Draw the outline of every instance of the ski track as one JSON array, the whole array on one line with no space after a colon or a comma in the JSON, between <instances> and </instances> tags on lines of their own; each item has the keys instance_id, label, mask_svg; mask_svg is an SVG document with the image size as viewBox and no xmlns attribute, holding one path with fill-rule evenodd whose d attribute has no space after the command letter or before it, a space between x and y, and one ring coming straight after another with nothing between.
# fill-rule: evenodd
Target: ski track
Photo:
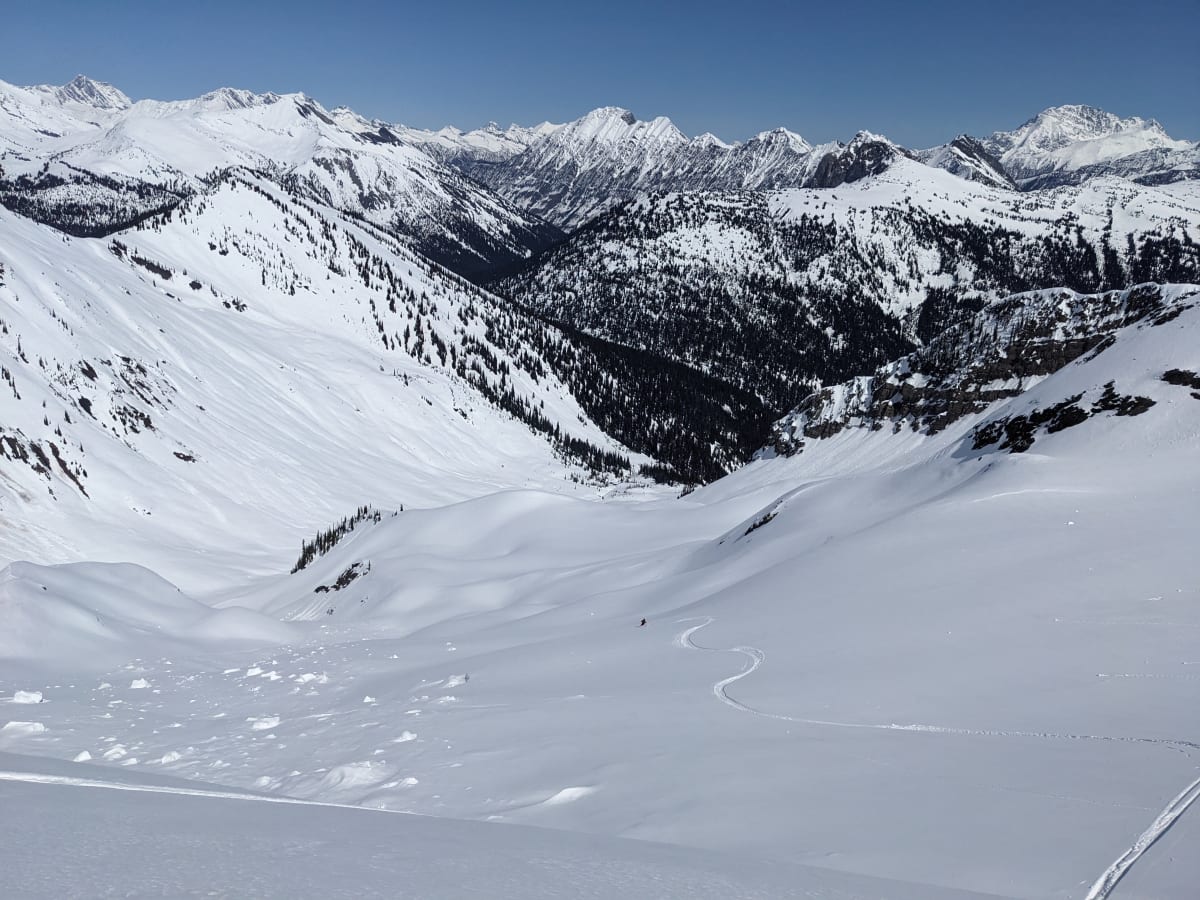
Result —
<instances>
[{"instance_id":1,"label":"ski track","mask_svg":"<svg viewBox=\"0 0 1200 900\"><path fill-rule=\"evenodd\" d=\"M765 659L764 651L753 647L717 648L704 647L695 643L692 636L715 621L714 617L705 617L701 624L693 626L678 635L675 642L677 646L706 652L739 653L750 659L750 664L740 672L719 681L713 685L713 694L723 703L736 709L759 717L794 723L832 727L916 732L970 736L1030 738L1035 739L1143 743L1161 745L1186 753L1191 750L1200 750L1200 743L1190 741L1129 736L1119 736L984 729L970 729L919 723L861 723L790 716L758 709L729 696L727 692L728 687L755 672Z\"/></svg>"},{"instance_id":2,"label":"ski track","mask_svg":"<svg viewBox=\"0 0 1200 900\"><path fill-rule=\"evenodd\" d=\"M356 805L307 800L289 797L222 791L214 791L179 787L113 782L95 779L0 770L0 782L14 782L137 792L160 793L228 800L234 800L336 808L381 813L405 815L421 815L403 811Z\"/></svg>"},{"instance_id":3,"label":"ski track","mask_svg":"<svg viewBox=\"0 0 1200 900\"><path fill-rule=\"evenodd\" d=\"M765 653L760 648L745 646L726 648L705 647L694 642L693 635L717 620L708 615L676 636L675 643L679 648L720 653L738 653L750 661L741 671L718 681L712 687L713 695L723 703L739 711L763 718L793 723L830 727L917 732L968 736L1032 738L1036 739L1143 743L1160 745L1190 755L1190 750L1200 750L1200 742L1136 737L958 728L928 724L860 723L795 717L758 709L729 696L728 687L754 673L765 660ZM1153 822L1121 856L1105 870L1092 886L1084 900L1107 900L1116 886L1138 860L1200 797L1200 777L1172 799ZM695 620L683 619L679 623Z\"/></svg>"},{"instance_id":4,"label":"ski track","mask_svg":"<svg viewBox=\"0 0 1200 900\"><path fill-rule=\"evenodd\" d=\"M1104 900L1109 897L1114 889L1128 871L1138 860L1182 815L1200 796L1200 777L1190 784L1168 804L1149 827L1094 883L1084 900Z\"/></svg>"}]
</instances>

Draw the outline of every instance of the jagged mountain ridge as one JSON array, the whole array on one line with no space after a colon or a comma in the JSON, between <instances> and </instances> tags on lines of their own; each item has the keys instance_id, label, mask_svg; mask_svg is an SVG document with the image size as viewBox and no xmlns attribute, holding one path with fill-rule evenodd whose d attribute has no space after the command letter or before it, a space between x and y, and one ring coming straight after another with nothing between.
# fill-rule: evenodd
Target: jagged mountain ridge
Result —
<instances>
[{"instance_id":1,"label":"jagged mountain ridge","mask_svg":"<svg viewBox=\"0 0 1200 900\"><path fill-rule=\"evenodd\" d=\"M757 193L666 194L632 201L590 223L524 269L494 284L499 292L557 321L683 362L761 396L769 407L782 411L795 405L815 382L830 383L852 375L855 358L880 364L931 338L989 300L1015 292L1061 286L1085 292L1122 288L1145 281L1200 281L1200 193L1192 182L1152 189L1117 179L1100 179L1075 187L1027 195L970 182L902 157L878 175L832 189L804 189Z\"/></svg>"},{"instance_id":2,"label":"jagged mountain ridge","mask_svg":"<svg viewBox=\"0 0 1200 900\"><path fill-rule=\"evenodd\" d=\"M200 189L207 178L233 165L263 172L318 201L365 218L395 234L423 254L467 275L519 260L559 238L558 231L395 135L387 126L342 109L331 112L304 94L258 94L226 87L192 100L130 102L116 89L80 76L63 88L20 88L0 82L0 199L11 208L78 235L96 235L126 227Z\"/></svg>"},{"instance_id":3,"label":"jagged mountain ridge","mask_svg":"<svg viewBox=\"0 0 1200 900\"><path fill-rule=\"evenodd\" d=\"M806 140L784 129L765 132L744 143L730 146L707 134L690 140L664 116L643 123L623 108L607 107L592 111L575 122L553 127L531 141L525 149L501 159L464 152L454 162L464 171L520 205L570 231L616 203L649 191L686 191L766 188L802 183L812 175L821 159Z\"/></svg>"},{"instance_id":4,"label":"jagged mountain ridge","mask_svg":"<svg viewBox=\"0 0 1200 900\"><path fill-rule=\"evenodd\" d=\"M453 126L446 126L436 131L414 128L400 124L393 126L392 131L407 142L420 147L438 159L452 164L461 159L480 160L498 162L522 152L538 139L563 127L546 121L530 128L514 124L502 129L496 122L491 122L481 128L465 131Z\"/></svg>"},{"instance_id":5,"label":"jagged mountain ridge","mask_svg":"<svg viewBox=\"0 0 1200 900\"><path fill-rule=\"evenodd\" d=\"M948 144L919 152L916 157L928 165L945 170L966 179L997 187L1017 189L1017 184L1007 172L1002 162L990 152L982 142L967 135L960 135Z\"/></svg>"},{"instance_id":6,"label":"jagged mountain ridge","mask_svg":"<svg viewBox=\"0 0 1200 900\"><path fill-rule=\"evenodd\" d=\"M1170 138L1158 123L1136 117L1125 119L1089 106L1064 106L1049 108L1012 132L996 132L984 139L963 134L944 145L912 152L870 132L861 132L847 144L836 142L815 146L784 128L764 132L743 143L726 143L708 133L689 139L663 116L644 123L621 107L602 107L571 123L502 130L492 125L474 132L405 130L406 137L425 146L437 146L444 158L509 199L570 231L616 204L645 193L831 187L883 171L895 158L908 157L991 186L1027 191L1082 182L1092 177L1116 175L1152 185L1200 176L1200 145Z\"/></svg>"}]
</instances>

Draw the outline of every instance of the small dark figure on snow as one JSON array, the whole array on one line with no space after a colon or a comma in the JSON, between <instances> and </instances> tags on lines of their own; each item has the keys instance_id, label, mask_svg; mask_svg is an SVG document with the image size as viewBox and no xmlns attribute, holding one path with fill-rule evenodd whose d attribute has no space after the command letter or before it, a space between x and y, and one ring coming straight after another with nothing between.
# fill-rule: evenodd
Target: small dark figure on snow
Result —
<instances>
[{"instance_id":1,"label":"small dark figure on snow","mask_svg":"<svg viewBox=\"0 0 1200 900\"><path fill-rule=\"evenodd\" d=\"M647 622L646 618L642 618L640 622L639 628L640 627L644 627L647 623Z\"/></svg>"}]
</instances>

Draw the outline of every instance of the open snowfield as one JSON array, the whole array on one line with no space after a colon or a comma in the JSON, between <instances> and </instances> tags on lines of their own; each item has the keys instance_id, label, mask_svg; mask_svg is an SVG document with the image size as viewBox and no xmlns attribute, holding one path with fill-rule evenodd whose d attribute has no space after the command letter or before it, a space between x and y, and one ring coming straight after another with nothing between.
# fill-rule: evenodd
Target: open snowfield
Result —
<instances>
[{"instance_id":1,"label":"open snowfield","mask_svg":"<svg viewBox=\"0 0 1200 900\"><path fill-rule=\"evenodd\" d=\"M114 773L100 782L80 776L79 769L0 752L0 779L9 816L0 825L6 846L5 882L25 896L63 897L66 880L80 886L73 895L267 897L394 898L469 897L521 900L543 898L640 896L706 898L891 898L895 900L987 900L981 895L902 884L797 865L666 845L539 829L390 814L360 808L282 800L170 779ZM48 843L70 841L71 852L64 859L44 852Z\"/></svg>"},{"instance_id":2,"label":"open snowfield","mask_svg":"<svg viewBox=\"0 0 1200 900\"><path fill-rule=\"evenodd\" d=\"M279 796L586 833L588 841L555 835L547 850L565 879L598 860L628 860L631 881L583 877L593 896L938 896L936 888L1012 898L1184 898L1200 880L1200 565L1191 524L1200 505L1200 401L1157 378L1165 364L1195 366L1198 311L1190 308L1167 326L1128 330L1115 347L1046 379L1009 408L1043 404L1112 379L1159 403L1141 418L1091 418L1083 425L1039 439L1027 454L971 451L962 424L932 438L849 429L791 459L765 459L681 500L602 503L531 491L510 491L440 508L410 511L361 528L298 575L247 579L241 586L194 598L176 595L152 574L91 564L50 568L12 565L0 586L0 750L54 761L66 777L139 782L152 774ZM107 820L182 815L176 804L210 803L209 834L235 820L258 835L327 829L340 842L360 833L358 820L345 828L319 820L349 812L121 794L127 817L90 798L73 828L108 834ZM398 819L419 842L450 833L483 848L468 877L484 883L528 833L483 826ZM3 804L30 803L33 815L71 802L66 785L0 783ZM35 893L88 895L75 878L41 870ZM313 593L355 562L371 569L342 590ZM469 888L434 879L413 896L475 896ZM6 870L30 853L28 836L3 841ZM837 881L830 871L884 882ZM366 838L346 855L375 852ZM615 840L657 841L653 850ZM420 854L433 872L437 852Z\"/></svg>"}]
</instances>

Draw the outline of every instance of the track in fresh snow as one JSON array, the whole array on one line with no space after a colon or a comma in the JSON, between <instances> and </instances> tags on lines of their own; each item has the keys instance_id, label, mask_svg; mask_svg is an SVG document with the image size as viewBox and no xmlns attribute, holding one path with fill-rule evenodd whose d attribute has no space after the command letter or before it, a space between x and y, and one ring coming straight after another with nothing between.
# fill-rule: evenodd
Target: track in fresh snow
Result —
<instances>
[{"instance_id":1,"label":"track in fresh snow","mask_svg":"<svg viewBox=\"0 0 1200 900\"><path fill-rule=\"evenodd\" d=\"M1085 900L1104 900L1110 896L1113 890L1128 871L1138 860L1159 838L1163 836L1182 815L1200 796L1200 777L1173 798L1149 827L1095 882L1086 896Z\"/></svg>"},{"instance_id":2,"label":"track in fresh snow","mask_svg":"<svg viewBox=\"0 0 1200 900\"><path fill-rule=\"evenodd\" d=\"M169 786L116 782L85 778L0 770L0 782L16 782L151 793L160 793L218 799L350 809L361 811L409 815L421 814L363 806L307 800L289 797L222 791L203 790Z\"/></svg>"},{"instance_id":3,"label":"track in fresh snow","mask_svg":"<svg viewBox=\"0 0 1200 900\"><path fill-rule=\"evenodd\" d=\"M719 653L738 653L751 661L741 672L717 681L712 688L714 696L723 703L737 710L760 717L793 723L832 727L869 729L989 737L1016 737L1045 739L1145 743L1162 745L1190 755L1190 750L1200 749L1200 742L1120 736L1086 735L954 728L938 725L857 723L795 717L758 709L729 696L728 687L755 672L765 660L765 653L757 647L712 648L696 644L692 635L714 622L716 617L706 616L698 624L685 629L674 640L680 648ZM1200 778L1190 784L1168 804L1150 826L1093 884L1084 900L1107 900L1116 886L1134 864L1200 797Z\"/></svg>"},{"instance_id":4,"label":"track in fresh snow","mask_svg":"<svg viewBox=\"0 0 1200 900\"><path fill-rule=\"evenodd\" d=\"M679 647L707 652L738 653L748 658L752 662L739 673L721 680L713 685L713 694L723 703L741 711L760 717L793 723L832 727L917 732L969 736L1000 737L1158 744L1187 754L1190 750L1200 750L1200 743L1190 741L1129 736L1115 736L1046 732L1035 732L961 728L928 724L866 723L816 719L791 716L758 709L729 696L727 687L755 672L765 659L765 653L758 648L745 646L732 648L712 648L695 644L692 635L716 621L714 617L704 617L700 624L690 627L677 636L675 642Z\"/></svg>"}]
</instances>

